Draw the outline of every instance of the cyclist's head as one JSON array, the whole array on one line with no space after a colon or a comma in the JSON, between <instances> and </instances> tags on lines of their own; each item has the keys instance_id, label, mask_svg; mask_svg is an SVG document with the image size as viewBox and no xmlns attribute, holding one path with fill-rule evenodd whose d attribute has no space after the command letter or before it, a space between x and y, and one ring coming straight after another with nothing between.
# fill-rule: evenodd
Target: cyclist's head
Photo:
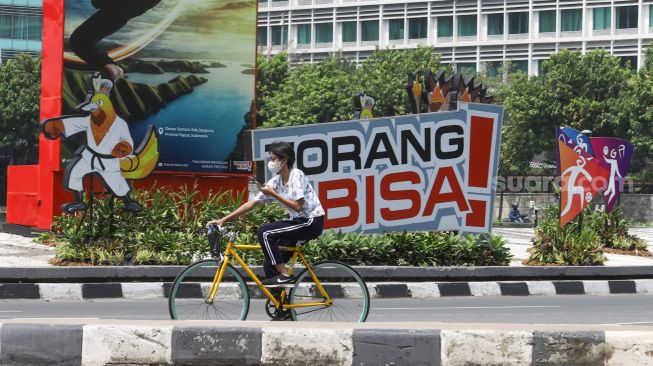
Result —
<instances>
[{"instance_id":1,"label":"cyclist's head","mask_svg":"<svg viewBox=\"0 0 653 366\"><path fill-rule=\"evenodd\" d=\"M277 157L281 159L286 159L288 169L291 169L293 167L295 160L295 153L292 146L288 142L283 142L277 141L279 142L274 142L268 146L269 152L270 154L274 154Z\"/></svg>"}]
</instances>

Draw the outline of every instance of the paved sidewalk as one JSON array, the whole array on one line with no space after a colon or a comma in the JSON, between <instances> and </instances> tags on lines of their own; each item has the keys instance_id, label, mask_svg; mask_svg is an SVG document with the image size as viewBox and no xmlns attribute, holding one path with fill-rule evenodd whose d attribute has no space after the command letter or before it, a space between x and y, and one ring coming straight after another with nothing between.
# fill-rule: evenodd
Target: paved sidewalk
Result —
<instances>
[{"instance_id":1,"label":"paved sidewalk","mask_svg":"<svg viewBox=\"0 0 653 366\"><path fill-rule=\"evenodd\" d=\"M0 232L0 267L25 267L52 266L47 262L55 255L55 248L37 243L31 238ZM495 228L492 233L503 236L507 240L510 251L514 256L510 266L523 266L522 261L528 257L527 249L532 246L530 241L534 230L530 228ZM611 254L605 254L608 259L605 266L653 266L653 257L641 257ZM653 251L653 228L632 228L629 232L649 241L649 251Z\"/></svg>"},{"instance_id":2,"label":"paved sidewalk","mask_svg":"<svg viewBox=\"0 0 653 366\"><path fill-rule=\"evenodd\" d=\"M37 243L31 238L0 232L0 267L24 267L47 266L51 266L48 262L55 254L55 248Z\"/></svg>"}]
</instances>

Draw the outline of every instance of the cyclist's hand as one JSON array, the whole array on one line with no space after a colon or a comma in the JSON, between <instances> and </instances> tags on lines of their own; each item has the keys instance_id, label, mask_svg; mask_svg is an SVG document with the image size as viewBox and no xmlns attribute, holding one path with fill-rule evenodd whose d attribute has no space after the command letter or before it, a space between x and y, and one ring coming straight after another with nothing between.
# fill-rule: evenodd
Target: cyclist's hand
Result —
<instances>
[{"instance_id":1,"label":"cyclist's hand","mask_svg":"<svg viewBox=\"0 0 653 366\"><path fill-rule=\"evenodd\" d=\"M270 186L266 184L266 185L261 186L259 187L259 191L264 194L269 196L273 196L276 191Z\"/></svg>"},{"instance_id":2,"label":"cyclist's hand","mask_svg":"<svg viewBox=\"0 0 653 366\"><path fill-rule=\"evenodd\" d=\"M216 219L212 220L207 223L207 227L210 225L216 225L219 227L224 227L226 220L223 219L225 218L220 218L222 219Z\"/></svg>"}]
</instances>

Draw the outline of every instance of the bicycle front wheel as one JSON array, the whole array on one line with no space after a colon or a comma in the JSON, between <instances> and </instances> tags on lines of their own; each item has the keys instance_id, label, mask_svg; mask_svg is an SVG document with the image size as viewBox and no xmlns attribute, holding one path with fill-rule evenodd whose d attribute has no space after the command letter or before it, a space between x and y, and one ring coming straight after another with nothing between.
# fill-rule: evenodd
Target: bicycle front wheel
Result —
<instances>
[{"instance_id":1,"label":"bicycle front wheel","mask_svg":"<svg viewBox=\"0 0 653 366\"><path fill-rule=\"evenodd\" d=\"M214 299L208 299L213 280L222 263L221 261L211 259L197 262L189 266L177 276L170 289L168 305L171 318L185 320L245 320L248 313L250 301L247 286L242 276L229 264L226 269Z\"/></svg>"},{"instance_id":2,"label":"bicycle front wheel","mask_svg":"<svg viewBox=\"0 0 653 366\"><path fill-rule=\"evenodd\" d=\"M351 267L343 263L335 261L324 261L313 265L312 269L320 284L326 291L332 303L326 303L327 299L323 296L311 273L306 269L297 276L296 283L289 296L289 303L293 305L309 304L313 303L314 305L298 307L291 310L292 320L311 321L350 322L364 322L368 316L370 305L369 293L365 282L359 274Z\"/></svg>"}]
</instances>

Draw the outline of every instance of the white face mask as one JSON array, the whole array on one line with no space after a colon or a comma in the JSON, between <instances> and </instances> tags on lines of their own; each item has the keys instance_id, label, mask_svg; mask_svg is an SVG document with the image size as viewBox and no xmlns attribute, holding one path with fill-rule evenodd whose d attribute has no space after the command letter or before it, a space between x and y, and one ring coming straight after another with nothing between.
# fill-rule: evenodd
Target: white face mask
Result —
<instances>
[{"instance_id":1,"label":"white face mask","mask_svg":"<svg viewBox=\"0 0 653 366\"><path fill-rule=\"evenodd\" d=\"M274 174L278 174L280 172L281 168L281 161L269 161L267 166L270 171Z\"/></svg>"}]
</instances>

